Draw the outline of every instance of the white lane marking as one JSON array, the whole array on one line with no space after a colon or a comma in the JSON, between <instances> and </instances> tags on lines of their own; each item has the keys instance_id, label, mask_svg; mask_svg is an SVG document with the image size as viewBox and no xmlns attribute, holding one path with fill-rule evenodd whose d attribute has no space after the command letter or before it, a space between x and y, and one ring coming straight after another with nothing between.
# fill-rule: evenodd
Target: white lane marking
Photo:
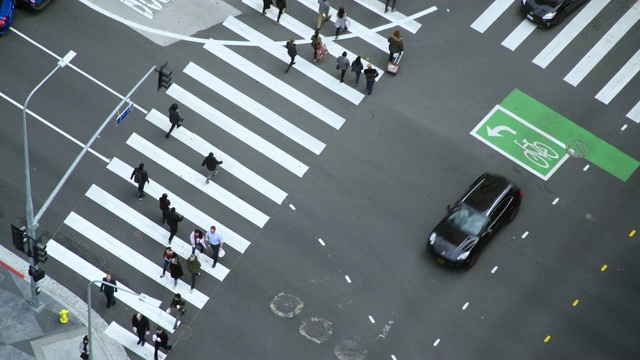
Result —
<instances>
[{"instance_id":1,"label":"white lane marking","mask_svg":"<svg viewBox=\"0 0 640 360\"><path fill-rule=\"evenodd\" d=\"M251 243L224 225L183 200L177 195L165 188L155 180L145 186L145 192L156 199L160 198L163 193L167 193L172 207L175 207L177 212L204 229L209 229L211 225L215 225L224 236L225 246L230 246L243 254ZM133 187L137 188L136 184L130 181L129 176L134 168L115 157L106 168L119 176Z\"/></svg>"},{"instance_id":2,"label":"white lane marking","mask_svg":"<svg viewBox=\"0 0 640 360\"><path fill-rule=\"evenodd\" d=\"M468 308L469 302L467 302L463 305L462 310L466 310L467 306Z\"/></svg>"},{"instance_id":3,"label":"white lane marking","mask_svg":"<svg viewBox=\"0 0 640 360\"><path fill-rule=\"evenodd\" d=\"M106 328L105 334L109 336L126 347L131 351L144 359L149 359L153 357L154 353L154 346L150 345L153 343L151 336L156 333L154 328L152 328L151 333L148 337L147 342L144 347L137 345L138 337L134 334L114 322L113 322ZM166 355L160 351L158 353L158 359L162 360L166 358Z\"/></svg>"},{"instance_id":4,"label":"white lane marking","mask_svg":"<svg viewBox=\"0 0 640 360\"><path fill-rule=\"evenodd\" d=\"M226 83L196 64L191 61L183 71L185 73L225 98L235 104L300 145L318 155L322 152L326 145L288 121L265 106L259 103Z\"/></svg>"},{"instance_id":5,"label":"white lane marking","mask_svg":"<svg viewBox=\"0 0 640 360\"><path fill-rule=\"evenodd\" d=\"M293 204L289 204L289 207L293 210L295 211L296 209L294 205Z\"/></svg>"},{"instance_id":6,"label":"white lane marking","mask_svg":"<svg viewBox=\"0 0 640 360\"><path fill-rule=\"evenodd\" d=\"M378 1L362 0L352 0L369 10L386 19L395 23L399 26L414 34L419 30L422 25L414 20L406 21L407 17L398 11L389 11L385 13L384 10L385 6L384 6L383 2ZM430 9L435 8L433 5Z\"/></svg>"},{"instance_id":7,"label":"white lane marking","mask_svg":"<svg viewBox=\"0 0 640 360\"><path fill-rule=\"evenodd\" d=\"M175 83L167 90L167 94L196 112L203 117L243 142L257 151L298 176L302 177L309 167L261 137L208 104Z\"/></svg>"},{"instance_id":8,"label":"white lane marking","mask_svg":"<svg viewBox=\"0 0 640 360\"><path fill-rule=\"evenodd\" d=\"M345 278L348 283L351 283L351 280L349 276L347 275L345 275Z\"/></svg>"},{"instance_id":9,"label":"white lane marking","mask_svg":"<svg viewBox=\"0 0 640 360\"><path fill-rule=\"evenodd\" d=\"M287 17L286 21L281 21L280 26L284 27L295 33L304 40L296 41L296 44L310 44L310 34L314 33L315 29L303 23L292 17ZM347 52L347 57L354 60L358 55L348 50L338 43L331 40L332 36L324 37L323 35L322 40L330 54L336 58L344 52ZM259 3L254 0L241 0L247 5L261 13L263 4ZM372 67L378 71L380 75L376 80L377 82L387 71L379 68L371 62ZM267 16L275 21L277 14L276 12L267 12ZM361 60L365 69L369 63L364 59ZM308 52L314 52L308 45ZM278 54L282 55L282 49Z\"/></svg>"},{"instance_id":10,"label":"white lane marking","mask_svg":"<svg viewBox=\"0 0 640 360\"><path fill-rule=\"evenodd\" d=\"M94 184L90 188L85 195L92 200L145 234L151 239L159 244L164 245L169 237L170 233L161 226L147 218L121 201ZM230 270L218 262L216 268L212 268L213 260L204 254L197 257L202 264L201 271L205 272L221 281L225 278ZM191 255L192 249L190 244L174 236L171 246L182 259L186 259ZM185 275L189 275L186 271Z\"/></svg>"},{"instance_id":11,"label":"white lane marking","mask_svg":"<svg viewBox=\"0 0 640 360\"><path fill-rule=\"evenodd\" d=\"M265 196L279 204L286 198L287 193L280 189L249 169L233 158L212 144L203 139L198 135L190 131L185 127L181 127L179 131L172 132L172 136L203 156L207 155L209 152L213 152L218 159L225 162L219 166ZM156 110L152 109L145 119L162 129L166 131L167 125L169 121L167 117Z\"/></svg>"},{"instance_id":12,"label":"white lane marking","mask_svg":"<svg viewBox=\"0 0 640 360\"><path fill-rule=\"evenodd\" d=\"M83 277L88 281L100 280L105 277L105 272L97 268L82 258L58 243L53 238L47 242L47 249L48 255L55 259L70 269ZM169 315L163 310L156 306L141 301L134 295L124 291L115 292L115 297L123 303L147 316L152 322L164 328L169 332L173 332L172 328L175 322L175 318ZM117 279L118 274L114 274L116 277L116 285L124 289L135 291L120 283ZM99 287L99 283L94 285Z\"/></svg>"},{"instance_id":13,"label":"white lane marking","mask_svg":"<svg viewBox=\"0 0 640 360\"><path fill-rule=\"evenodd\" d=\"M640 100L626 115L628 118L637 123L640 123Z\"/></svg>"},{"instance_id":14,"label":"white lane marking","mask_svg":"<svg viewBox=\"0 0 640 360\"><path fill-rule=\"evenodd\" d=\"M374 318L370 315L368 317L371 323L375 323L375 322Z\"/></svg>"},{"instance_id":15,"label":"white lane marking","mask_svg":"<svg viewBox=\"0 0 640 360\"><path fill-rule=\"evenodd\" d=\"M588 163L583 169L583 171L587 171L589 169L590 165Z\"/></svg>"},{"instance_id":16,"label":"white lane marking","mask_svg":"<svg viewBox=\"0 0 640 360\"><path fill-rule=\"evenodd\" d=\"M325 244L321 238L318 239L318 240L322 246L325 246Z\"/></svg>"},{"instance_id":17,"label":"white lane marking","mask_svg":"<svg viewBox=\"0 0 640 360\"><path fill-rule=\"evenodd\" d=\"M497 271L498 267L499 266L494 266L494 267L491 272L491 273L495 273Z\"/></svg>"},{"instance_id":18,"label":"white lane marking","mask_svg":"<svg viewBox=\"0 0 640 360\"><path fill-rule=\"evenodd\" d=\"M595 98L599 100L605 104L609 104L610 101L637 75L640 70L640 51L639 49L616 74L598 93Z\"/></svg>"},{"instance_id":19,"label":"white lane marking","mask_svg":"<svg viewBox=\"0 0 640 360\"><path fill-rule=\"evenodd\" d=\"M434 342L433 346L437 346L439 344L440 340L439 338Z\"/></svg>"},{"instance_id":20,"label":"white lane marking","mask_svg":"<svg viewBox=\"0 0 640 360\"><path fill-rule=\"evenodd\" d=\"M508 9L516 0L495 0L482 14L482 15L475 20L471 27L481 33L483 33L496 21L498 17Z\"/></svg>"},{"instance_id":21,"label":"white lane marking","mask_svg":"<svg viewBox=\"0 0 640 360\"><path fill-rule=\"evenodd\" d=\"M206 177L199 173L172 156L137 134L133 133L129 138L126 143L133 148L154 161L180 178L224 205L258 226L262 228L269 218L268 216L211 180L210 184L205 184Z\"/></svg>"},{"instance_id":22,"label":"white lane marking","mask_svg":"<svg viewBox=\"0 0 640 360\"><path fill-rule=\"evenodd\" d=\"M562 30L533 60L533 63L543 68L547 67L569 44L596 16L611 0L600 0L598 1L589 1L584 7Z\"/></svg>"},{"instance_id":23,"label":"white lane marking","mask_svg":"<svg viewBox=\"0 0 640 360\"><path fill-rule=\"evenodd\" d=\"M391 356L392 360L397 360L395 356L392 354Z\"/></svg>"},{"instance_id":24,"label":"white lane marking","mask_svg":"<svg viewBox=\"0 0 640 360\"><path fill-rule=\"evenodd\" d=\"M537 27L537 25L525 18L520 24L501 44L512 51L514 51Z\"/></svg>"},{"instance_id":25,"label":"white lane marking","mask_svg":"<svg viewBox=\"0 0 640 360\"><path fill-rule=\"evenodd\" d=\"M621 131L624 131L627 127L629 125L625 124L624 124L621 129Z\"/></svg>"},{"instance_id":26,"label":"white lane marking","mask_svg":"<svg viewBox=\"0 0 640 360\"><path fill-rule=\"evenodd\" d=\"M388 52L388 40L377 33L373 32L349 16L351 24L349 28L350 31L358 35L358 37L385 52ZM315 15L317 15L318 7L318 2L315 0L297 0L310 9L314 11ZM337 16L337 9L331 7L330 13L331 17L330 22L334 22Z\"/></svg>"},{"instance_id":27,"label":"white lane marking","mask_svg":"<svg viewBox=\"0 0 640 360\"><path fill-rule=\"evenodd\" d=\"M173 279L169 276L162 278L159 277L162 272L162 268L145 257L135 251L128 246L72 211L64 221L64 224L73 229L84 237L90 240L125 263L130 265L140 272L159 284L172 292L183 294L183 297L192 305L200 309L205 305L209 298L196 289L192 292L189 291L190 285L181 280L178 281L177 288L173 286ZM182 266L186 269L186 265L183 261Z\"/></svg>"},{"instance_id":28,"label":"white lane marking","mask_svg":"<svg viewBox=\"0 0 640 360\"><path fill-rule=\"evenodd\" d=\"M527 237L529 233L527 230L521 237L523 239Z\"/></svg>"},{"instance_id":29,"label":"white lane marking","mask_svg":"<svg viewBox=\"0 0 640 360\"><path fill-rule=\"evenodd\" d=\"M560 198L556 198L552 203L554 205L556 205L558 203L559 199Z\"/></svg>"},{"instance_id":30,"label":"white lane marking","mask_svg":"<svg viewBox=\"0 0 640 360\"><path fill-rule=\"evenodd\" d=\"M332 127L338 130L344 124L345 119L281 80L232 51L228 48L213 41L204 44L205 49L255 80L264 85L306 111L312 114Z\"/></svg>"},{"instance_id":31,"label":"white lane marking","mask_svg":"<svg viewBox=\"0 0 640 360\"><path fill-rule=\"evenodd\" d=\"M616 44L634 25L640 18L640 1L638 1L624 14L585 56L581 60L569 73L564 80L575 87L579 84Z\"/></svg>"}]
</instances>

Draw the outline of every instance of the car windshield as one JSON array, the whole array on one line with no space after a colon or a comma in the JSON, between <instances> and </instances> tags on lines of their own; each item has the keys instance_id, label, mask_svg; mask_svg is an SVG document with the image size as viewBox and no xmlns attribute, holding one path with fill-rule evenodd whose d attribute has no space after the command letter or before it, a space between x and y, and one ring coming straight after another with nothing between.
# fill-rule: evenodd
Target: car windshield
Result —
<instances>
[{"instance_id":1,"label":"car windshield","mask_svg":"<svg viewBox=\"0 0 640 360\"><path fill-rule=\"evenodd\" d=\"M479 235L487 221L486 217L468 206L462 205L462 206L452 209L448 216L447 220L462 231L472 235Z\"/></svg>"}]
</instances>

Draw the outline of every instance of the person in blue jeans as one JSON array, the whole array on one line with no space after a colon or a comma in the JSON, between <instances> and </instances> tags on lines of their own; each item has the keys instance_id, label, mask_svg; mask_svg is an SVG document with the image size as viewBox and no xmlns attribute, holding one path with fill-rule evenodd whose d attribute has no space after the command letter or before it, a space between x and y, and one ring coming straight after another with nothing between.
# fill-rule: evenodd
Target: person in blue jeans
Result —
<instances>
[{"instance_id":1,"label":"person in blue jeans","mask_svg":"<svg viewBox=\"0 0 640 360\"><path fill-rule=\"evenodd\" d=\"M379 75L379 74L376 69L373 69L371 64L367 64L367 69L364 70L364 74L366 79L366 91L367 95L371 95L375 80Z\"/></svg>"},{"instance_id":2,"label":"person in blue jeans","mask_svg":"<svg viewBox=\"0 0 640 360\"><path fill-rule=\"evenodd\" d=\"M385 13L388 12L388 8L390 3L392 4L392 12L396 11L395 8L396 4L396 0L386 0L385 5Z\"/></svg>"},{"instance_id":3,"label":"person in blue jeans","mask_svg":"<svg viewBox=\"0 0 640 360\"><path fill-rule=\"evenodd\" d=\"M363 70L363 65L360 56L356 56L358 57L352 62L351 67L352 67L351 71L355 73L355 82L353 86L355 87L358 85L361 74Z\"/></svg>"}]
</instances>

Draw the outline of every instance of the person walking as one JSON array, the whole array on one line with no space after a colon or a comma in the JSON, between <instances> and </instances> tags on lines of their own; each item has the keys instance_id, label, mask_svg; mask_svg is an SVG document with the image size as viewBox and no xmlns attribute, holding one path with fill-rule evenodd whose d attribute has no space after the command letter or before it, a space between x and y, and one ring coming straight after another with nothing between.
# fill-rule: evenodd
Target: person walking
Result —
<instances>
[{"instance_id":1,"label":"person walking","mask_svg":"<svg viewBox=\"0 0 640 360\"><path fill-rule=\"evenodd\" d=\"M178 104L174 102L169 109L169 120L171 124L171 126L169 130L166 135L166 138L169 138L171 133L174 129L176 127L178 128L182 126L184 119L181 115L178 109Z\"/></svg>"},{"instance_id":2,"label":"person walking","mask_svg":"<svg viewBox=\"0 0 640 360\"><path fill-rule=\"evenodd\" d=\"M177 312L175 321L173 329L175 330L177 328L179 320L183 317L186 311L186 301L182 298L180 293L176 293L173 298L168 309L166 311L167 314L169 314L173 311Z\"/></svg>"},{"instance_id":3,"label":"person walking","mask_svg":"<svg viewBox=\"0 0 640 360\"><path fill-rule=\"evenodd\" d=\"M392 3L392 7L391 11L394 12L397 10L395 8L396 4L396 0L386 0L385 5L385 11L383 12L387 13L388 11L388 7L390 3Z\"/></svg>"},{"instance_id":4,"label":"person walking","mask_svg":"<svg viewBox=\"0 0 640 360\"><path fill-rule=\"evenodd\" d=\"M116 303L114 296L114 293L117 292L117 288L102 283L99 291L104 293L107 301L107 308L111 308L111 305L115 305ZM101 281L106 282L115 286L116 286L116 281L112 276L110 273L107 273L105 277Z\"/></svg>"},{"instance_id":5,"label":"person walking","mask_svg":"<svg viewBox=\"0 0 640 360\"><path fill-rule=\"evenodd\" d=\"M149 321L147 317L138 312L138 313L134 314L132 318L132 329L133 333L137 335L139 340L138 339L137 345L145 346L146 342L145 336L150 334L150 325Z\"/></svg>"},{"instance_id":6,"label":"person walking","mask_svg":"<svg viewBox=\"0 0 640 360\"><path fill-rule=\"evenodd\" d=\"M351 63L351 71L355 73L355 82L353 86L357 87L362 72L364 67L360 56L357 56L355 60Z\"/></svg>"},{"instance_id":7,"label":"person walking","mask_svg":"<svg viewBox=\"0 0 640 360\"><path fill-rule=\"evenodd\" d=\"M204 253L204 249L206 246L204 235L203 231L197 228L190 234L191 245L192 247L192 255L193 253L194 255L197 248L201 253Z\"/></svg>"},{"instance_id":8,"label":"person walking","mask_svg":"<svg viewBox=\"0 0 640 360\"><path fill-rule=\"evenodd\" d=\"M169 212L167 216L167 224L169 225L170 231L170 236L168 240L168 245L170 245L173 238L177 232L178 230L178 223L182 221L184 218L183 216L179 215L176 211L175 207L172 207Z\"/></svg>"},{"instance_id":9,"label":"person walking","mask_svg":"<svg viewBox=\"0 0 640 360\"><path fill-rule=\"evenodd\" d=\"M161 347L167 351L167 354L171 353L172 349L172 346L168 344L169 339L167 334L163 330L160 326L158 326L155 333L152 338L154 342L154 360L158 360L158 349Z\"/></svg>"},{"instance_id":10,"label":"person walking","mask_svg":"<svg viewBox=\"0 0 640 360\"><path fill-rule=\"evenodd\" d=\"M276 26L280 24L280 19L283 13L284 13L287 6L286 4L286 0L276 0L276 6L279 10L276 22Z\"/></svg>"},{"instance_id":11,"label":"person walking","mask_svg":"<svg viewBox=\"0 0 640 360\"><path fill-rule=\"evenodd\" d=\"M161 211L162 215L162 221L161 225L165 223L170 210L170 205L171 203L166 193L163 193L161 197L159 199L159 207Z\"/></svg>"},{"instance_id":12,"label":"person walking","mask_svg":"<svg viewBox=\"0 0 640 360\"><path fill-rule=\"evenodd\" d=\"M215 268L216 264L217 264L220 252L223 246L224 242L222 235L217 231L216 227L212 225L206 235L206 239L211 246L213 251L212 254L213 263L212 268Z\"/></svg>"},{"instance_id":13,"label":"person walking","mask_svg":"<svg viewBox=\"0 0 640 360\"><path fill-rule=\"evenodd\" d=\"M138 190L137 195L139 200L141 200L145 197L144 190L145 183L149 183L148 173L144 169L144 164L140 163L138 167L134 169L130 177L131 180L138 184Z\"/></svg>"},{"instance_id":14,"label":"person walking","mask_svg":"<svg viewBox=\"0 0 640 360\"><path fill-rule=\"evenodd\" d=\"M206 178L206 182L204 183L208 184L212 176L213 176L217 175L218 171L217 166L223 163L223 161L219 161L215 158L213 153L211 151L204 159L201 165L201 166L205 166L206 165L207 170L211 171L210 172L208 176Z\"/></svg>"},{"instance_id":15,"label":"person walking","mask_svg":"<svg viewBox=\"0 0 640 360\"><path fill-rule=\"evenodd\" d=\"M187 260L187 268L189 272L191 275L191 285L190 292L194 292L193 291L195 287L196 280L200 275L201 273L199 271L201 267L201 263L200 262L195 254L191 254Z\"/></svg>"},{"instance_id":16,"label":"person walking","mask_svg":"<svg viewBox=\"0 0 640 360\"><path fill-rule=\"evenodd\" d=\"M349 67L350 62L348 58L347 57L347 53L346 51L342 53L342 55L337 58L336 63L337 61L336 69L341 71L340 78L340 83L344 82L344 78L346 71Z\"/></svg>"},{"instance_id":17,"label":"person walking","mask_svg":"<svg viewBox=\"0 0 640 360\"><path fill-rule=\"evenodd\" d=\"M268 8L269 10L272 4L272 0L263 0L263 7L262 14L265 15Z\"/></svg>"},{"instance_id":18,"label":"person walking","mask_svg":"<svg viewBox=\"0 0 640 360\"><path fill-rule=\"evenodd\" d=\"M169 266L169 270L174 281L174 289L177 287L178 281L183 275L183 270L178 258L174 257L171 261L170 265Z\"/></svg>"},{"instance_id":19,"label":"person walking","mask_svg":"<svg viewBox=\"0 0 640 360\"><path fill-rule=\"evenodd\" d=\"M88 335L85 335L82 340L79 346L80 356L81 359L85 360L89 360L89 353L88 348L89 340Z\"/></svg>"},{"instance_id":20,"label":"person walking","mask_svg":"<svg viewBox=\"0 0 640 360\"><path fill-rule=\"evenodd\" d=\"M291 60L285 72L285 73L289 73L288 72L292 66L293 65L295 64L295 58L297 55L297 51L296 47L295 40L294 38L291 38L286 44L285 46L287 50L288 55L290 56Z\"/></svg>"},{"instance_id":21,"label":"person walking","mask_svg":"<svg viewBox=\"0 0 640 360\"><path fill-rule=\"evenodd\" d=\"M336 20L335 21L336 32L335 33L335 40L337 40L340 32L342 30L343 32L347 30L350 22L349 21L346 13L344 7L340 7L339 11L338 11Z\"/></svg>"},{"instance_id":22,"label":"person walking","mask_svg":"<svg viewBox=\"0 0 640 360\"><path fill-rule=\"evenodd\" d=\"M389 62L393 61L394 54L399 53L403 51L403 44L401 35L399 30L395 30L392 35L388 38L390 55L389 56Z\"/></svg>"},{"instance_id":23,"label":"person walking","mask_svg":"<svg viewBox=\"0 0 640 360\"><path fill-rule=\"evenodd\" d=\"M367 95L371 95L375 80L379 75L379 74L376 69L373 69L371 64L368 64L367 67L368 68L364 70L364 73L366 81L366 88L365 93L366 91Z\"/></svg>"},{"instance_id":24,"label":"person walking","mask_svg":"<svg viewBox=\"0 0 640 360\"><path fill-rule=\"evenodd\" d=\"M322 47L322 40L319 34L319 30L315 30L314 35L311 36L311 43L310 43L313 49L314 62L317 61L318 49Z\"/></svg>"},{"instance_id":25,"label":"person walking","mask_svg":"<svg viewBox=\"0 0 640 360\"><path fill-rule=\"evenodd\" d=\"M319 8L318 10L319 14L317 20L316 29L319 30L324 22L328 21L331 17L331 15L329 14L331 6L328 0L318 0Z\"/></svg>"},{"instance_id":26,"label":"person walking","mask_svg":"<svg viewBox=\"0 0 640 360\"><path fill-rule=\"evenodd\" d=\"M163 271L160 277L163 278L165 275L166 271L170 264L172 260L173 259L177 257L177 254L173 251L171 247L166 247L163 256Z\"/></svg>"}]
</instances>

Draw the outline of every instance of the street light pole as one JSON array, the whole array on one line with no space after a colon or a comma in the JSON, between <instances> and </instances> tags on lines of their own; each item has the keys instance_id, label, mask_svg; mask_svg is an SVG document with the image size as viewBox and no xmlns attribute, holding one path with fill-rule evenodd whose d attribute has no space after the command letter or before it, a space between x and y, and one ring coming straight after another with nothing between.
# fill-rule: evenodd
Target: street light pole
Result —
<instances>
[{"instance_id":1,"label":"street light pole","mask_svg":"<svg viewBox=\"0 0 640 360\"><path fill-rule=\"evenodd\" d=\"M29 260L30 268L37 269L36 264L34 260L33 247L35 239L35 231L38 225L34 220L34 214L30 180L30 168L28 146L27 123L27 106L31 98L34 94L57 70L66 66L77 54L73 51L69 51L58 63L56 67L33 89L27 98L23 106L23 126L24 148L25 167L26 189L26 233L28 236L28 245L32 255ZM31 304L32 309L38 312L42 309L38 297L38 289L32 275L31 277Z\"/></svg>"}]
</instances>

